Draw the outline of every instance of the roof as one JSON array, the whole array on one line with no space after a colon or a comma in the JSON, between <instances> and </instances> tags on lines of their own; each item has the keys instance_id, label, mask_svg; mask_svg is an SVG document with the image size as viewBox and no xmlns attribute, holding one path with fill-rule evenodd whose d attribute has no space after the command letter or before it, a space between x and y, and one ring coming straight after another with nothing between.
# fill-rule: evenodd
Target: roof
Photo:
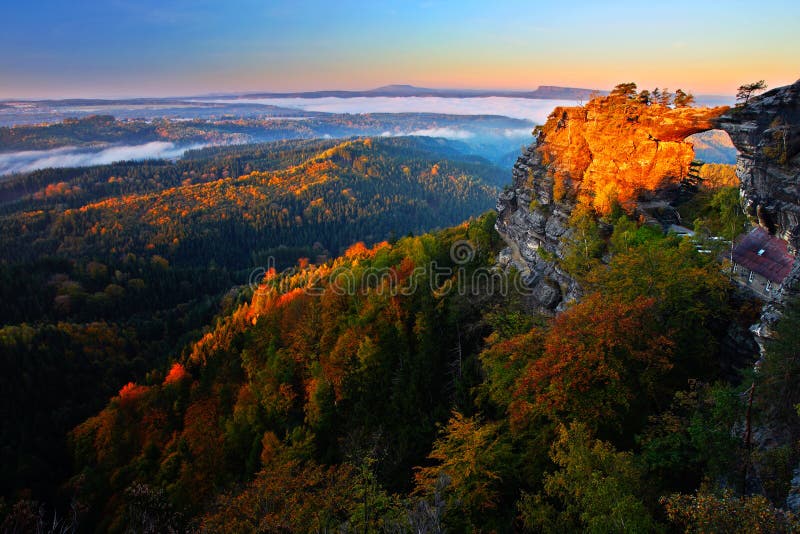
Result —
<instances>
[{"instance_id":1,"label":"roof","mask_svg":"<svg viewBox=\"0 0 800 534\"><path fill-rule=\"evenodd\" d=\"M668 232L673 232L680 236L694 236L694 232L690 229L680 225L674 224L670 224L668 228Z\"/></svg>"},{"instance_id":2,"label":"roof","mask_svg":"<svg viewBox=\"0 0 800 534\"><path fill-rule=\"evenodd\" d=\"M788 253L786 242L769 234L765 229L758 227L745 236L733 249L733 261L766 278L774 283L782 283L791 270L795 259Z\"/></svg>"}]
</instances>

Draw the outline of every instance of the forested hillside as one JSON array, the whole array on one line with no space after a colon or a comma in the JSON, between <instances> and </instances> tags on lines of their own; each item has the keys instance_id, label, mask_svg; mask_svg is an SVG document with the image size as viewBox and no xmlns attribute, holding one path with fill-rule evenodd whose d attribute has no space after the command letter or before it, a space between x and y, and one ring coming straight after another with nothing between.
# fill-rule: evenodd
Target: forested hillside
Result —
<instances>
[{"instance_id":1,"label":"forested hillside","mask_svg":"<svg viewBox=\"0 0 800 534\"><path fill-rule=\"evenodd\" d=\"M64 207L79 207L84 203L114 196L137 193L156 192L179 185L205 182L232 176L236 177L255 171L271 171L299 164L314 155L335 146L336 141L312 140L281 141L252 145L238 145L186 151L186 158L173 162L163 160L129 161L103 165L72 168L49 168L6 177L0 184L0 199L4 213L41 208L52 204Z\"/></svg>"},{"instance_id":2,"label":"forested hillside","mask_svg":"<svg viewBox=\"0 0 800 534\"><path fill-rule=\"evenodd\" d=\"M196 118L191 111L185 118L174 118L156 113L149 119L110 105L109 112L126 115L132 118L118 119L111 115L92 115L79 118L67 118L60 122L47 124L0 126L0 174L4 174L3 157L16 154L24 160L35 157L38 151L50 150L50 154L58 161L59 149L95 149L121 147L151 142L171 143L184 147L195 145L236 145L287 140L387 136L423 135L440 136L461 140L471 146L474 152L494 160L516 145L524 143L534 125L532 121L497 115L461 115L430 113L322 113L258 106L255 113L242 115L239 108L227 112L223 109L210 118Z\"/></svg>"},{"instance_id":3,"label":"forested hillside","mask_svg":"<svg viewBox=\"0 0 800 534\"><path fill-rule=\"evenodd\" d=\"M736 285L729 260L735 238L748 226L739 193L743 183L728 165L697 166L683 135L712 127L727 112L645 100L633 84L621 84L609 97L556 112L514 165L513 184L497 197L502 173L481 158L463 155L461 144L417 137L291 142L200 150L177 162L130 163L14 176L6 183L0 225L2 411L2 424L0 528L9 531L49 530L112 532L798 532L800 521L787 507L800 450L797 340L800 304L787 295L756 366L758 348L748 329L761 315L762 297ZM664 213L694 227L694 235L676 236ZM607 104L611 120L589 120L585 109L603 112ZM654 137L646 132L650 124L675 131ZM640 156L613 141L627 135ZM579 134L602 143L570 143Z\"/></svg>"},{"instance_id":4,"label":"forested hillside","mask_svg":"<svg viewBox=\"0 0 800 534\"><path fill-rule=\"evenodd\" d=\"M800 155L800 1L567 2L78 0L3 2L0 11L0 534L800 534Z\"/></svg>"},{"instance_id":5,"label":"forested hillside","mask_svg":"<svg viewBox=\"0 0 800 534\"><path fill-rule=\"evenodd\" d=\"M440 233L348 249L343 256L323 265L302 265L290 274L268 273L254 295L171 363L120 389L106 408L69 434L78 469L69 486L87 511L82 520L102 530L199 528L209 532L350 531L602 531L607 532L714 531L734 524L737 531L788 532L798 527L795 518L775 507L786 496L788 461L759 458L767 496L736 496L755 453L730 429L780 411L793 433L799 429L783 371L798 372L779 345L770 348L774 363L757 375L732 373L723 346L729 321L752 322L756 310L736 296L714 258L698 252L690 240L664 235L621 214L598 222L614 227L591 246L608 261L595 261L582 274L587 296L554 320L528 314L513 269L505 279L493 265L501 245L492 214ZM754 380L757 388L776 388L747 407L746 394Z\"/></svg>"},{"instance_id":6,"label":"forested hillside","mask_svg":"<svg viewBox=\"0 0 800 534\"><path fill-rule=\"evenodd\" d=\"M373 243L460 222L491 207L500 172L482 159L463 155L447 141L421 138L283 143L195 152L181 162L123 163L98 167L41 171L15 178L4 185L26 193L2 205L0 227L0 367L2 374L2 412L16 416L2 418L2 495L12 499L29 491L31 496L48 500L70 471L65 436L72 427L101 408L122 385L164 365L219 315L225 316L247 297L246 284L272 266L282 269L305 257L318 263L343 252L356 241Z\"/></svg>"},{"instance_id":7,"label":"forested hillside","mask_svg":"<svg viewBox=\"0 0 800 534\"><path fill-rule=\"evenodd\" d=\"M433 140L371 139L340 143L280 170L235 176L223 169L209 176L202 174L194 184L195 172L182 170L183 181L176 187L177 172L167 172L167 179L161 179L158 168L145 167L145 175L134 165L133 176L109 176L104 185L93 187L98 174L112 170L104 167L35 193L33 203L23 203L25 210L0 219L8 261L26 261L46 255L63 255L107 261L112 257L147 250L182 264L215 262L229 268L245 267L264 260L276 246L304 248L307 255L329 251L337 253L359 238L372 243L398 233L416 232L457 222L488 207L500 172L482 159L467 157L451 160L436 152ZM124 189L145 189L149 192L125 194ZM71 196L78 196L78 204L70 201ZM152 171L157 183L148 179ZM87 195L101 200L87 201Z\"/></svg>"}]
</instances>

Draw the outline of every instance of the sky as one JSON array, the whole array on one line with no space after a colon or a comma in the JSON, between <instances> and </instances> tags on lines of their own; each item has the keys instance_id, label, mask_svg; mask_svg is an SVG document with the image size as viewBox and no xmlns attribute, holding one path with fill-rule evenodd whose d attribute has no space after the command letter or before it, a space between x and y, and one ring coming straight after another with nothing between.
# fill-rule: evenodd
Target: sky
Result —
<instances>
[{"instance_id":1,"label":"sky","mask_svg":"<svg viewBox=\"0 0 800 534\"><path fill-rule=\"evenodd\" d=\"M731 94L743 83L764 79L771 88L800 79L800 2L779 0L743 1L668 0L664 2L628 1L595 2L579 0L471 1L232 0L5 0L0 11L0 98L183 96L226 92L367 89L392 83L442 88L532 89L542 84L607 89L620 82L634 81L641 87L680 87L700 94Z\"/></svg>"}]
</instances>

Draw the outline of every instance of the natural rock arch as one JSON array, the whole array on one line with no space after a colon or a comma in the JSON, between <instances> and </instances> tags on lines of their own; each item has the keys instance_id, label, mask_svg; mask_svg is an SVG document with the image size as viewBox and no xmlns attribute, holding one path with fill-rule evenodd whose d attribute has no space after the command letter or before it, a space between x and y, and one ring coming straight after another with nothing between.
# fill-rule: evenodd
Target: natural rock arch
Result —
<instances>
[{"instance_id":1,"label":"natural rock arch","mask_svg":"<svg viewBox=\"0 0 800 534\"><path fill-rule=\"evenodd\" d=\"M592 206L600 213L608 212L616 201L631 212L640 197L653 194L675 185L688 176L690 166L695 157L692 144L685 139L694 134L714 129L713 120L727 111L728 107L704 108L672 108L658 104L648 105L632 99L613 95L594 99L584 106L556 108L542 129L535 147L548 174L552 175L554 200L559 201L573 197L576 201Z\"/></svg>"},{"instance_id":2,"label":"natural rock arch","mask_svg":"<svg viewBox=\"0 0 800 534\"><path fill-rule=\"evenodd\" d=\"M800 247L800 161L800 80L792 85L770 91L737 108L671 108L659 105L643 106L629 99L611 96L595 99L583 106L556 108L542 127L537 129L537 139L514 164L512 185L499 196L497 228L510 247L501 261L516 264L534 288L534 294L548 295L547 301L533 303L540 311L555 312L580 296L580 288L568 274L560 270L556 262L545 260L542 256L561 257L560 239L568 230L567 221L576 202L589 203L601 212L610 208L611 199L631 209L640 197L673 186L688 174L689 166L696 156L686 137L717 128L727 132L738 151L736 172L739 179L744 209L748 216L787 242L792 252ZM784 284L780 298L786 298L800 287L800 267L797 262ZM557 299L550 298L557 289ZM771 321L766 315L764 325Z\"/></svg>"}]
</instances>

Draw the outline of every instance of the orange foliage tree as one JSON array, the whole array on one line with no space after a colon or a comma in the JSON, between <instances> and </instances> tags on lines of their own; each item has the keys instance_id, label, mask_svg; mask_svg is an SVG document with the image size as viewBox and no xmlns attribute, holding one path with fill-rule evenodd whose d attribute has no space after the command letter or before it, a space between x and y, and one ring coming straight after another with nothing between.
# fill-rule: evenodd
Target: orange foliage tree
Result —
<instances>
[{"instance_id":1,"label":"orange foliage tree","mask_svg":"<svg viewBox=\"0 0 800 534\"><path fill-rule=\"evenodd\" d=\"M532 416L541 415L558 420L580 420L592 425L619 422L620 414L625 412L636 397L641 398L641 392L653 391L659 378L671 368L672 343L666 333L662 332L652 311L655 303L653 299L640 297L628 302L598 294L593 294L558 317L544 339L544 349L541 357L530 362L517 381L510 410L513 425L524 425Z\"/></svg>"},{"instance_id":2,"label":"orange foliage tree","mask_svg":"<svg viewBox=\"0 0 800 534\"><path fill-rule=\"evenodd\" d=\"M510 443L503 439L500 430L502 425L495 423L479 423L476 418L468 418L458 412L454 412L439 439L435 442L429 458L436 461L436 465L418 468L415 475L416 493L426 495L433 494L443 477L447 482L448 490L454 494L458 505L471 512L478 513L495 508L499 502L504 470L510 469L509 461L511 453Z\"/></svg>"},{"instance_id":3,"label":"orange foliage tree","mask_svg":"<svg viewBox=\"0 0 800 534\"><path fill-rule=\"evenodd\" d=\"M280 457L268 465L241 493L222 495L213 511L202 519L202 530L210 532L321 532L334 530L347 521L350 509L354 507L360 497L354 490L356 480L354 470L346 464L330 467L322 467L311 462L304 465L295 460Z\"/></svg>"}]
</instances>

